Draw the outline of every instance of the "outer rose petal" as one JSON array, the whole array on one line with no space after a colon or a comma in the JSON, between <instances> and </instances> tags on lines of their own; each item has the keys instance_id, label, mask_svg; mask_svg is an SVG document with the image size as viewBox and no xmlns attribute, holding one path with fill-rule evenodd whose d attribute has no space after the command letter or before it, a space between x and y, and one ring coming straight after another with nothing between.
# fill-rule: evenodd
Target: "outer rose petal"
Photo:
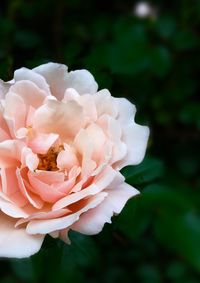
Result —
<instances>
[{"instance_id":1,"label":"outer rose petal","mask_svg":"<svg viewBox=\"0 0 200 283\"><path fill-rule=\"evenodd\" d=\"M18 207L16 203L10 202L10 201L3 198L1 194L0 197L0 210L4 212L5 214L10 216L14 218L21 218L28 217L29 215L26 210L26 209ZM30 210L31 214L32 213L34 212Z\"/></svg>"},{"instance_id":2,"label":"outer rose petal","mask_svg":"<svg viewBox=\"0 0 200 283\"><path fill-rule=\"evenodd\" d=\"M31 106L35 108L39 107L47 96L47 93L43 90L39 88L36 84L30 81L23 80L23 81L16 82L12 87L11 85L9 92L11 92L17 94L23 101L26 106L26 107Z\"/></svg>"},{"instance_id":3,"label":"outer rose petal","mask_svg":"<svg viewBox=\"0 0 200 283\"><path fill-rule=\"evenodd\" d=\"M27 68L23 68L25 67L19 69L14 72L14 79L16 82L19 81L25 80L30 81L37 85L38 87L46 92L46 94L51 95L49 86L46 81L42 76Z\"/></svg>"},{"instance_id":4,"label":"outer rose petal","mask_svg":"<svg viewBox=\"0 0 200 283\"><path fill-rule=\"evenodd\" d=\"M0 105L0 142L1 142L5 140L11 139L11 138L8 127L4 119L3 114L3 108L1 104Z\"/></svg>"},{"instance_id":5,"label":"outer rose petal","mask_svg":"<svg viewBox=\"0 0 200 283\"><path fill-rule=\"evenodd\" d=\"M143 160L146 150L148 140L149 136L149 129L148 127L139 125L134 122L134 118L136 113L136 109L134 105L126 99L124 98L115 98L114 100L117 107L119 111L117 120L118 120L121 126L122 130L122 141L126 144L127 148L127 154L125 158L124 158L120 161L116 163L116 167L119 169L123 168L124 166L131 165L135 165L139 164Z\"/></svg>"},{"instance_id":6,"label":"outer rose petal","mask_svg":"<svg viewBox=\"0 0 200 283\"><path fill-rule=\"evenodd\" d=\"M70 226L79 219L80 215L90 209L93 209L103 201L107 195L107 193L105 192L101 192L103 193L100 193L96 196L92 197L87 201L85 206L76 212L67 216L56 219L44 220L45 221L40 220L36 220L30 221L30 222L27 226L27 233L34 234L45 234L50 233L57 230L61 230L66 228Z\"/></svg>"},{"instance_id":7,"label":"outer rose petal","mask_svg":"<svg viewBox=\"0 0 200 283\"><path fill-rule=\"evenodd\" d=\"M111 223L111 217L115 214L119 214L128 200L129 199L139 193L137 190L125 183L123 183L116 188L111 190L111 189L105 191L108 192L108 196L105 199L100 205L93 209L86 212L86 213L82 214L80 218L71 228L71 229L87 235L91 235L99 233L102 229L105 223Z\"/></svg>"},{"instance_id":8,"label":"outer rose petal","mask_svg":"<svg viewBox=\"0 0 200 283\"><path fill-rule=\"evenodd\" d=\"M0 79L0 99L4 99L5 96L9 89L12 84L9 82L5 82Z\"/></svg>"},{"instance_id":9,"label":"outer rose petal","mask_svg":"<svg viewBox=\"0 0 200 283\"><path fill-rule=\"evenodd\" d=\"M80 70L72 71L69 73L68 72L67 81L67 88L73 88L80 94L93 94L97 92L98 86L94 78L90 72L84 69Z\"/></svg>"},{"instance_id":10,"label":"outer rose petal","mask_svg":"<svg viewBox=\"0 0 200 283\"><path fill-rule=\"evenodd\" d=\"M44 235L33 235L27 234L25 229L24 228L20 228L20 229L14 227L16 221L2 213L0 213L0 232L1 230L0 237L0 257L8 257L21 258L28 257L38 252L41 247L44 237Z\"/></svg>"},{"instance_id":11,"label":"outer rose petal","mask_svg":"<svg viewBox=\"0 0 200 283\"><path fill-rule=\"evenodd\" d=\"M65 91L67 87L67 80L66 82L68 72L67 71L68 69L66 65L54 63L48 63L39 66L33 69L34 72L39 74L44 77L47 83L49 84L52 95L54 95L58 100L62 100Z\"/></svg>"},{"instance_id":12,"label":"outer rose petal","mask_svg":"<svg viewBox=\"0 0 200 283\"><path fill-rule=\"evenodd\" d=\"M139 125L135 123L131 123L133 124L126 125L123 130L123 134L122 139L126 145L127 147L127 154L125 158L123 160L116 164L117 168L121 169L125 166L130 165L136 165L140 163L143 159L145 155L148 140L149 136L149 129L148 127Z\"/></svg>"},{"instance_id":13,"label":"outer rose petal","mask_svg":"<svg viewBox=\"0 0 200 283\"><path fill-rule=\"evenodd\" d=\"M57 97L60 101L63 98L65 90L68 88L73 88L79 92L79 94L84 94L86 93L93 94L97 91L98 87L97 83L95 82L94 78L91 73L86 70L81 70L71 71L69 74L67 71L67 66L61 64L53 63L47 63L49 64L45 64L33 69L33 71L42 75L46 80L50 86L51 91L53 95Z\"/></svg>"}]
</instances>

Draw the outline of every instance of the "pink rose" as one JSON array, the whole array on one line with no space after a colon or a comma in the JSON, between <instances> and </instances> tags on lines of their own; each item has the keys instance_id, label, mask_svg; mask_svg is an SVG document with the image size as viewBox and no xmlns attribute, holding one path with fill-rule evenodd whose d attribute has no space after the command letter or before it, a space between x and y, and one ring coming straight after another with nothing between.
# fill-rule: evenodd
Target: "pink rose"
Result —
<instances>
[{"instance_id":1,"label":"pink rose","mask_svg":"<svg viewBox=\"0 0 200 283\"><path fill-rule=\"evenodd\" d=\"M112 215L120 213L128 199L139 193L137 190L125 183L124 178L119 171L122 167L140 163L144 157L149 133L149 128L134 123L135 107L129 101L123 98L113 98L107 89L96 92L98 87L92 75L86 70L80 70L67 72L67 66L53 63L48 63L31 70L24 68L15 71L13 80L6 83L0 80L0 166L1 170L0 201L0 256L7 257L27 257L37 252L40 248L46 233L55 238L59 237L69 243L68 233L70 229L89 235L99 233L106 222L110 223Z\"/></svg>"}]
</instances>

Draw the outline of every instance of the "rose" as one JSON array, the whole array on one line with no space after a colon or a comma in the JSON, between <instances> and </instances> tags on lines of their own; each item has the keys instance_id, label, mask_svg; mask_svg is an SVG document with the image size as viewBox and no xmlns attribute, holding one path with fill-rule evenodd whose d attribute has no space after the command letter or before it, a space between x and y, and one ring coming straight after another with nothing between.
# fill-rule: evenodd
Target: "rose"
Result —
<instances>
[{"instance_id":1,"label":"rose","mask_svg":"<svg viewBox=\"0 0 200 283\"><path fill-rule=\"evenodd\" d=\"M15 71L13 80L9 82L0 81L0 161L1 175L0 198L0 256L9 257L26 257L35 253L40 249L45 235L49 234L53 237L59 237L69 243L68 230L73 230L90 235L100 232L106 222L110 223L112 215L120 213L129 198L137 194L137 190L126 184L119 170L127 165L140 163L144 156L149 133L149 128L134 123L135 107L129 101L123 98L113 98L106 89L97 92L97 84L91 74L85 70L67 72L67 66L53 63L48 63L31 70L24 68Z\"/></svg>"}]
</instances>

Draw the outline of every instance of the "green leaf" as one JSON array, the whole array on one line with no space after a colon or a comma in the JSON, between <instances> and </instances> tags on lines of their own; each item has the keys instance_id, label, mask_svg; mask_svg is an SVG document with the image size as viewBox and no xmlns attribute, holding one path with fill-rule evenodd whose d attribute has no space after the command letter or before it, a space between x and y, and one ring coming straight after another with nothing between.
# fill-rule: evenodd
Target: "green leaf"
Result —
<instances>
[{"instance_id":1,"label":"green leaf","mask_svg":"<svg viewBox=\"0 0 200 283\"><path fill-rule=\"evenodd\" d=\"M160 213L159 217L155 224L155 232L158 240L163 244L165 248L171 251L176 253L177 255L182 257L195 267L197 271L200 271L200 240L199 242L200 236L200 217L194 213L190 212L181 214L182 213L174 213L169 210L164 212Z\"/></svg>"},{"instance_id":2,"label":"green leaf","mask_svg":"<svg viewBox=\"0 0 200 283\"><path fill-rule=\"evenodd\" d=\"M156 179L163 176L164 170L164 165L162 161L158 159L149 157L146 157L142 163L136 166L128 166L122 169L121 171L124 176L125 176L126 180L126 182L132 185L138 185L151 182Z\"/></svg>"}]
</instances>

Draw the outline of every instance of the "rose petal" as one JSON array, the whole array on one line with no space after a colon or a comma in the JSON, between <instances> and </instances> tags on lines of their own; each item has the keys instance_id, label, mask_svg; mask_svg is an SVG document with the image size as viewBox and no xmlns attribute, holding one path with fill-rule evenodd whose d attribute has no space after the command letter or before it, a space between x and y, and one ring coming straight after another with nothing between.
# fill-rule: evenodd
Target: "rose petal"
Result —
<instances>
[{"instance_id":1,"label":"rose petal","mask_svg":"<svg viewBox=\"0 0 200 283\"><path fill-rule=\"evenodd\" d=\"M26 113L27 109L25 104L22 98L18 95L14 93L9 91L6 96L5 99L4 119L5 119L9 128L10 132L14 139L15 135L16 137L16 132L19 128L24 127L26 127ZM20 112L19 110L20 108Z\"/></svg>"},{"instance_id":2,"label":"rose petal","mask_svg":"<svg viewBox=\"0 0 200 283\"><path fill-rule=\"evenodd\" d=\"M108 167L97 177L94 180L92 184L83 190L77 192L73 194L66 196L58 201L53 205L52 210L55 210L60 209L79 201L84 198L90 196L94 195L102 191L113 181L117 174L115 170L114 170L110 167Z\"/></svg>"},{"instance_id":3,"label":"rose petal","mask_svg":"<svg viewBox=\"0 0 200 283\"><path fill-rule=\"evenodd\" d=\"M33 194L30 190L30 186L25 179L26 176L24 175L27 175L27 171L26 168L21 170L20 171L17 167L16 174L19 186L20 189L23 195L30 203L34 207L38 209L40 209L42 208L44 203L37 195ZM24 180L23 178L24 176Z\"/></svg>"},{"instance_id":4,"label":"rose petal","mask_svg":"<svg viewBox=\"0 0 200 283\"><path fill-rule=\"evenodd\" d=\"M110 116L115 117L117 116L118 112L116 105L113 102L113 98L110 93L107 89L104 89L98 92L94 95L94 99L96 106L98 117L99 117L102 115L106 114Z\"/></svg>"},{"instance_id":5,"label":"rose petal","mask_svg":"<svg viewBox=\"0 0 200 283\"><path fill-rule=\"evenodd\" d=\"M60 137L67 140L75 136L78 131L84 126L84 118L82 108L74 101L69 101L66 105L66 103L50 100L45 105L37 109L35 113L34 122L34 128L43 133L56 133L60 135Z\"/></svg>"},{"instance_id":6,"label":"rose petal","mask_svg":"<svg viewBox=\"0 0 200 283\"><path fill-rule=\"evenodd\" d=\"M93 94L97 92L98 86L94 78L90 72L84 69L80 70L72 71L67 75L66 82L67 88L73 88L80 94Z\"/></svg>"},{"instance_id":7,"label":"rose petal","mask_svg":"<svg viewBox=\"0 0 200 283\"><path fill-rule=\"evenodd\" d=\"M128 200L129 199L139 193L137 190L125 183L124 183L115 188L106 191L108 194L104 201L99 205L95 208L81 215L80 219L71 227L71 229L87 235L91 235L99 233L102 229L105 223L111 223L111 217L115 214L119 214Z\"/></svg>"},{"instance_id":8,"label":"rose petal","mask_svg":"<svg viewBox=\"0 0 200 283\"><path fill-rule=\"evenodd\" d=\"M31 185L30 190L34 193L39 195L43 201L50 203L54 203L60 199L65 196L65 194L59 191L54 189L49 185L45 183L44 183L37 178L37 175L34 174L34 172L29 171L28 174L29 181Z\"/></svg>"},{"instance_id":9,"label":"rose petal","mask_svg":"<svg viewBox=\"0 0 200 283\"><path fill-rule=\"evenodd\" d=\"M49 86L44 78L40 75L36 73L32 70L23 67L19 69L14 72L14 78L16 82L24 80L30 81L32 82L45 92L47 95L51 95Z\"/></svg>"},{"instance_id":10,"label":"rose petal","mask_svg":"<svg viewBox=\"0 0 200 283\"><path fill-rule=\"evenodd\" d=\"M69 146L65 146L65 149L61 151L58 155L57 160L57 164L58 168L63 169L69 170L74 166L79 164L78 160L75 153L73 151Z\"/></svg>"},{"instance_id":11,"label":"rose petal","mask_svg":"<svg viewBox=\"0 0 200 283\"><path fill-rule=\"evenodd\" d=\"M0 210L5 213L5 214L10 216L14 218L23 218L27 217L35 211L28 205L27 205L24 207L18 207L16 203L10 201L5 199L1 196L0 197Z\"/></svg>"},{"instance_id":12,"label":"rose petal","mask_svg":"<svg viewBox=\"0 0 200 283\"><path fill-rule=\"evenodd\" d=\"M127 147L127 154L125 158L117 163L116 164L116 168L120 169L128 165L136 165L142 162L143 159L145 155L148 140L149 136L149 129L148 127L139 125L133 122L133 123L124 126L122 139L126 145Z\"/></svg>"},{"instance_id":13,"label":"rose petal","mask_svg":"<svg viewBox=\"0 0 200 283\"><path fill-rule=\"evenodd\" d=\"M30 223L28 224L26 229L28 233L33 234L43 234L50 233L56 230L61 230L67 228L79 219L80 215L90 209L92 209L102 202L107 195L107 193L102 192L96 196L92 197L86 201L85 200L85 205L79 210L77 212L67 216L56 219L46 220L45 221L39 220L41 221L37 220L30 221Z\"/></svg>"},{"instance_id":14,"label":"rose petal","mask_svg":"<svg viewBox=\"0 0 200 283\"><path fill-rule=\"evenodd\" d=\"M7 140L0 143L0 165L1 169L2 167L6 168L9 167L18 166L20 165L21 153L23 146L24 148L24 143L20 141L14 140Z\"/></svg>"},{"instance_id":15,"label":"rose petal","mask_svg":"<svg viewBox=\"0 0 200 283\"><path fill-rule=\"evenodd\" d=\"M123 98L114 98L114 103L116 104L118 111L118 115L117 119L120 123L122 127L128 122L132 121L134 118L136 113L136 109L135 105L128 101L127 99Z\"/></svg>"},{"instance_id":16,"label":"rose petal","mask_svg":"<svg viewBox=\"0 0 200 283\"><path fill-rule=\"evenodd\" d=\"M12 84L11 82L4 82L4 81L0 79L0 99L4 99L6 94L9 90L9 89Z\"/></svg>"},{"instance_id":17,"label":"rose petal","mask_svg":"<svg viewBox=\"0 0 200 283\"><path fill-rule=\"evenodd\" d=\"M36 133L28 140L27 144L32 150L34 152L38 154L46 154L51 146L58 140L59 136L58 134L54 134L52 133L48 134L40 133Z\"/></svg>"},{"instance_id":18,"label":"rose petal","mask_svg":"<svg viewBox=\"0 0 200 283\"><path fill-rule=\"evenodd\" d=\"M40 65L40 66L33 69L33 71L39 74L44 77L47 83L49 84L52 95L54 95L58 100L62 100L65 91L67 87L67 73L68 75L67 69L68 69L66 65L54 63L48 63L46 64Z\"/></svg>"},{"instance_id":19,"label":"rose petal","mask_svg":"<svg viewBox=\"0 0 200 283\"><path fill-rule=\"evenodd\" d=\"M27 234L26 230L23 228L16 228L14 227L15 223L15 220L9 217L2 213L0 213L0 232L1 230L0 237L0 257L6 257L21 258L28 257L38 252L41 247L44 237L44 235L33 235Z\"/></svg>"}]
</instances>

